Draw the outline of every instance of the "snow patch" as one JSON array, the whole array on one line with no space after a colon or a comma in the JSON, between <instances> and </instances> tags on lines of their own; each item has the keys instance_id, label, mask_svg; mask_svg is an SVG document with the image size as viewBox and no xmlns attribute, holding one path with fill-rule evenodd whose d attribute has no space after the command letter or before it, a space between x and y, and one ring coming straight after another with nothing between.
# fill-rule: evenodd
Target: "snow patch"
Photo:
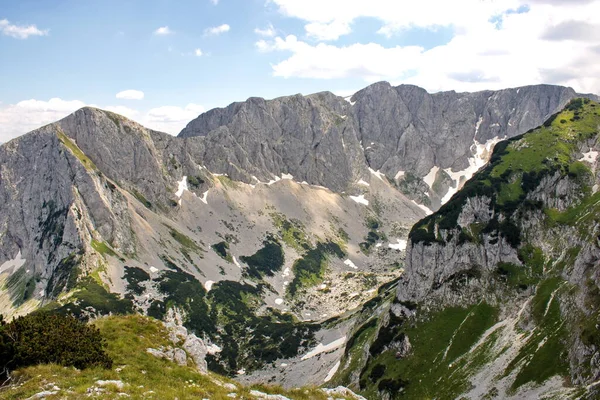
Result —
<instances>
[{"instance_id":1,"label":"snow patch","mask_svg":"<svg viewBox=\"0 0 600 400\"><path fill-rule=\"evenodd\" d=\"M286 277L290 276L291 272L290 268L288 267L289 268L285 268L284 272L283 270L282 278L286 278Z\"/></svg>"},{"instance_id":2,"label":"snow patch","mask_svg":"<svg viewBox=\"0 0 600 400\"><path fill-rule=\"evenodd\" d=\"M438 166L433 166L428 174L424 177L423 176L423 180L432 190L433 188L433 184L434 184L437 173L440 169Z\"/></svg>"},{"instance_id":3,"label":"snow patch","mask_svg":"<svg viewBox=\"0 0 600 400\"><path fill-rule=\"evenodd\" d=\"M342 98L349 103L349 104L353 106L356 102L351 101L351 99L353 95L348 96Z\"/></svg>"},{"instance_id":4,"label":"snow patch","mask_svg":"<svg viewBox=\"0 0 600 400\"><path fill-rule=\"evenodd\" d=\"M589 152L585 153L583 153L583 157L578 160L580 161L584 161L592 164L596 162L599 152L591 150Z\"/></svg>"},{"instance_id":5,"label":"snow patch","mask_svg":"<svg viewBox=\"0 0 600 400\"><path fill-rule=\"evenodd\" d=\"M339 368L340 366L340 360L338 360L336 364L331 368L324 380L324 382L327 382L331 380Z\"/></svg>"},{"instance_id":6,"label":"snow patch","mask_svg":"<svg viewBox=\"0 0 600 400\"><path fill-rule=\"evenodd\" d=\"M416 202L417 201L412 200L412 203L419 207L420 208L424 211L425 211L426 215L429 215L433 213L429 208L423 205Z\"/></svg>"},{"instance_id":7,"label":"snow patch","mask_svg":"<svg viewBox=\"0 0 600 400\"><path fill-rule=\"evenodd\" d=\"M393 243L389 243L388 246L391 249L398 250L402 251L406 249L407 244L407 240L397 239L397 243L395 244Z\"/></svg>"},{"instance_id":8,"label":"snow patch","mask_svg":"<svg viewBox=\"0 0 600 400\"><path fill-rule=\"evenodd\" d=\"M202 197L199 198L203 203L208 204L207 201L207 196L209 191L208 190L203 193Z\"/></svg>"},{"instance_id":9,"label":"snow patch","mask_svg":"<svg viewBox=\"0 0 600 400\"><path fill-rule=\"evenodd\" d=\"M370 186L370 184L362 179L360 179L357 183L358 185L369 186Z\"/></svg>"},{"instance_id":10,"label":"snow patch","mask_svg":"<svg viewBox=\"0 0 600 400\"><path fill-rule=\"evenodd\" d=\"M405 171L399 170L393 179L398 180L404 177L405 175Z\"/></svg>"},{"instance_id":11,"label":"snow patch","mask_svg":"<svg viewBox=\"0 0 600 400\"><path fill-rule=\"evenodd\" d=\"M211 280L207 280L204 285L205 288L207 292L211 292L210 291L212 287L215 282Z\"/></svg>"},{"instance_id":12,"label":"snow patch","mask_svg":"<svg viewBox=\"0 0 600 400\"><path fill-rule=\"evenodd\" d=\"M276 298L278 299L275 299L275 304L278 305L282 305L284 302L284 300L280 298Z\"/></svg>"},{"instance_id":13,"label":"snow patch","mask_svg":"<svg viewBox=\"0 0 600 400\"><path fill-rule=\"evenodd\" d=\"M344 264L354 269L358 269L358 267L349 259L348 259L344 261Z\"/></svg>"},{"instance_id":14,"label":"snow patch","mask_svg":"<svg viewBox=\"0 0 600 400\"><path fill-rule=\"evenodd\" d=\"M233 261L236 266L241 269L242 269L242 267L238 261L235 256L232 256Z\"/></svg>"},{"instance_id":15,"label":"snow patch","mask_svg":"<svg viewBox=\"0 0 600 400\"><path fill-rule=\"evenodd\" d=\"M149 268L151 273L157 273L159 271L156 267L152 266L150 266L150 268Z\"/></svg>"},{"instance_id":16,"label":"snow patch","mask_svg":"<svg viewBox=\"0 0 600 400\"><path fill-rule=\"evenodd\" d=\"M320 343L312 350L306 354L300 359L303 361L309 359L315 356L323 353L329 351L334 350L344 345L346 341L346 335L326 345Z\"/></svg>"},{"instance_id":17,"label":"snow patch","mask_svg":"<svg viewBox=\"0 0 600 400\"><path fill-rule=\"evenodd\" d=\"M292 180L293 178L294 177L290 174L287 174L283 173L281 179L283 179Z\"/></svg>"},{"instance_id":18,"label":"snow patch","mask_svg":"<svg viewBox=\"0 0 600 400\"><path fill-rule=\"evenodd\" d=\"M454 194L459 191L467 180L471 179L473 175L481 169L489 160L494 147L502 138L496 137L489 140L484 144L479 143L475 139L471 148L474 157L469 158L469 167L462 171L454 172L449 168L444 170L451 178L455 184L455 188L450 188L441 200L442 204L444 204L451 199Z\"/></svg>"},{"instance_id":19,"label":"snow patch","mask_svg":"<svg viewBox=\"0 0 600 400\"><path fill-rule=\"evenodd\" d=\"M349 196L352 200L360 204L363 204L367 206L369 205L369 201L365 199L365 198L364 194L362 194L358 196Z\"/></svg>"},{"instance_id":20,"label":"snow patch","mask_svg":"<svg viewBox=\"0 0 600 400\"><path fill-rule=\"evenodd\" d=\"M178 189L175 193L175 194L179 199L182 196L184 191L187 190L188 190L187 181L187 176L183 176L182 180L179 182L178 183Z\"/></svg>"},{"instance_id":21,"label":"snow patch","mask_svg":"<svg viewBox=\"0 0 600 400\"><path fill-rule=\"evenodd\" d=\"M1 273L10 269L12 269L11 273L23 266L27 260L22 258L21 251L19 250L17 254L13 260L9 260L3 263L0 267L0 273Z\"/></svg>"},{"instance_id":22,"label":"snow patch","mask_svg":"<svg viewBox=\"0 0 600 400\"><path fill-rule=\"evenodd\" d=\"M385 181L384 179L385 175L378 170L379 171L376 171L371 168L369 168L370 173L378 177L380 180Z\"/></svg>"}]
</instances>

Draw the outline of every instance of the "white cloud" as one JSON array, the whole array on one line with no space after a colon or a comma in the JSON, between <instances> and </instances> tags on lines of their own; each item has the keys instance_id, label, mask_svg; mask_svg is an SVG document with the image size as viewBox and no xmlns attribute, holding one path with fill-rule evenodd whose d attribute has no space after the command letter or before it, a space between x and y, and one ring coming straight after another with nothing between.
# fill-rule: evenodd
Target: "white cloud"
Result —
<instances>
[{"instance_id":1,"label":"white cloud","mask_svg":"<svg viewBox=\"0 0 600 400\"><path fill-rule=\"evenodd\" d=\"M42 101L33 99L21 101L14 105L0 106L0 126L2 126L2 130L0 130L0 142L5 142L19 135L60 119L85 105L85 103L78 100L70 101L63 100L59 98L53 98L47 101Z\"/></svg>"},{"instance_id":2,"label":"white cloud","mask_svg":"<svg viewBox=\"0 0 600 400\"><path fill-rule=\"evenodd\" d=\"M196 48L198 49L195 49L194 54L195 56L199 57L203 55L203 53L201 49L200 48Z\"/></svg>"},{"instance_id":3,"label":"white cloud","mask_svg":"<svg viewBox=\"0 0 600 400\"><path fill-rule=\"evenodd\" d=\"M136 100L140 100L144 98L144 92L137 90L126 90L120 92L116 94L116 98L119 99Z\"/></svg>"},{"instance_id":4,"label":"white cloud","mask_svg":"<svg viewBox=\"0 0 600 400\"><path fill-rule=\"evenodd\" d=\"M219 35L226 32L230 31L230 26L227 24L223 24L218 26L212 27L205 29L205 35L212 36Z\"/></svg>"},{"instance_id":5,"label":"white cloud","mask_svg":"<svg viewBox=\"0 0 600 400\"><path fill-rule=\"evenodd\" d=\"M53 98L47 101L33 99L21 101L13 105L0 106L0 125L2 129L0 133L0 143L6 142L16 137L45 125L62 119L82 107L89 106L97 107L120 114L141 124L148 128L176 135L193 119L206 110L203 106L191 103L184 107L170 106L157 107L145 112L123 106L100 106L89 104L79 100L65 100L58 98Z\"/></svg>"},{"instance_id":6,"label":"white cloud","mask_svg":"<svg viewBox=\"0 0 600 400\"><path fill-rule=\"evenodd\" d=\"M163 26L165 27L160 27L154 31L154 34L157 35L161 36L173 34L174 32L167 26Z\"/></svg>"},{"instance_id":7,"label":"white cloud","mask_svg":"<svg viewBox=\"0 0 600 400\"><path fill-rule=\"evenodd\" d=\"M258 35L266 37L274 37L276 34L276 32L272 24L270 24L264 29L256 28L255 27L254 32Z\"/></svg>"},{"instance_id":8,"label":"white cloud","mask_svg":"<svg viewBox=\"0 0 600 400\"><path fill-rule=\"evenodd\" d=\"M218 5L219 1L220 0L210 0L210 2L214 5Z\"/></svg>"},{"instance_id":9,"label":"white cloud","mask_svg":"<svg viewBox=\"0 0 600 400\"><path fill-rule=\"evenodd\" d=\"M321 43L312 44L292 36L256 41L256 47L260 52L276 51L289 54L288 58L272 65L274 76L326 79L352 77L360 77L367 83L379 80L388 80L394 83L414 83L431 91L446 90L471 90L494 89L540 83L547 83L571 86L582 92L600 92L600 77L597 73L597 66L600 62L600 36L591 34L599 24L600 2L580 1L573 3L554 0L538 1L515 13L527 0L507 0L500 2L469 0L434 0L414 2L374 0L367 2L356 0L307 0L300 2L289 0L272 0L283 14L309 22L305 28L308 37L330 40L344 33L343 27L358 18L367 17L375 18L382 23L379 34L391 35L417 27L433 30L445 25L454 29L454 36L448 43L429 49L412 46L387 47L374 43L337 46Z\"/></svg>"},{"instance_id":10,"label":"white cloud","mask_svg":"<svg viewBox=\"0 0 600 400\"><path fill-rule=\"evenodd\" d=\"M316 22L308 23L305 27L307 35L318 40L328 41L333 40L337 40L340 36L348 34L351 32L350 24L347 22L335 20L329 23Z\"/></svg>"},{"instance_id":11,"label":"white cloud","mask_svg":"<svg viewBox=\"0 0 600 400\"><path fill-rule=\"evenodd\" d=\"M44 36L48 35L49 30L41 30L36 27L36 25L20 25L22 26L12 24L6 19L2 19L0 22L0 31L4 35L19 39L26 39L30 36Z\"/></svg>"}]
</instances>

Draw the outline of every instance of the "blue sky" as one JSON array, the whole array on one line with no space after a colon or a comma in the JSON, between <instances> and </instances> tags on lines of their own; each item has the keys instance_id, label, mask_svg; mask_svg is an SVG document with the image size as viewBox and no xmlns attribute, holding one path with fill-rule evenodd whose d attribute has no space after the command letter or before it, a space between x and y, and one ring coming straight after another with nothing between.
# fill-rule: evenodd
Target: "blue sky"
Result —
<instances>
[{"instance_id":1,"label":"blue sky","mask_svg":"<svg viewBox=\"0 0 600 400\"><path fill-rule=\"evenodd\" d=\"M600 92L598 67L600 59L599 0L455 0L427 0L419 2L400 0L127 0L84 1L80 0L0 0L0 142L62 117L83 105L93 105L119 112L150 127L176 134L187 122L203 110L256 96L269 98L296 93L308 94L326 89L345 96L377 80L417 84L431 91L448 90L468 91L544 83L570 85L581 91Z\"/></svg>"}]
</instances>

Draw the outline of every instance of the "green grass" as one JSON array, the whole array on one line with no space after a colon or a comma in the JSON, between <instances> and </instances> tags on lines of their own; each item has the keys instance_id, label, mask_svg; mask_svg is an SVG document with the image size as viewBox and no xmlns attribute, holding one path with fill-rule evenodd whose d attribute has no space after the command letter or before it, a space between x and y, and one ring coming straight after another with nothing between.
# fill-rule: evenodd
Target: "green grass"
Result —
<instances>
[{"instance_id":1,"label":"green grass","mask_svg":"<svg viewBox=\"0 0 600 400\"><path fill-rule=\"evenodd\" d=\"M243 271L243 274L251 278L260 280L266 276L274 276L274 274L282 269L285 261L285 254L279 242L273 237L269 236L263 243L263 247L254 254L250 256L241 256L240 260L247 264L248 268Z\"/></svg>"},{"instance_id":2,"label":"green grass","mask_svg":"<svg viewBox=\"0 0 600 400\"><path fill-rule=\"evenodd\" d=\"M103 256L107 255L112 257L119 258L120 258L118 254L105 242L101 242L94 240L91 241L91 246L99 253Z\"/></svg>"},{"instance_id":3,"label":"green grass","mask_svg":"<svg viewBox=\"0 0 600 400\"><path fill-rule=\"evenodd\" d=\"M170 226L165 224L169 231L171 237L175 240L185 248L200 254L205 251L193 240L184 234L180 232L176 229Z\"/></svg>"},{"instance_id":4,"label":"green grass","mask_svg":"<svg viewBox=\"0 0 600 400\"><path fill-rule=\"evenodd\" d=\"M62 305L54 303L52 307L58 307L53 311L63 314L71 314L84 319L87 315L87 311L92 310L94 314L100 315L117 314L127 314L133 312L131 301L127 299L122 299L116 294L108 292L106 288L101 285L92 278L88 276L80 281L75 288L69 303Z\"/></svg>"},{"instance_id":5,"label":"green grass","mask_svg":"<svg viewBox=\"0 0 600 400\"><path fill-rule=\"evenodd\" d=\"M69 149L74 156L83 164L86 169L91 170L97 170L97 168L90 158L84 154L81 150L63 131L59 129L57 136L59 140L65 147Z\"/></svg>"},{"instance_id":6,"label":"green grass","mask_svg":"<svg viewBox=\"0 0 600 400\"><path fill-rule=\"evenodd\" d=\"M284 214L280 213L270 213L274 225L277 229L282 240L286 245L300 252L306 251L311 245L309 240L306 234L304 226L299 220L295 219L288 220Z\"/></svg>"},{"instance_id":7,"label":"green grass","mask_svg":"<svg viewBox=\"0 0 600 400\"><path fill-rule=\"evenodd\" d=\"M229 245L226 241L222 241L211 246L212 249L223 259L230 263L234 262L233 261L232 255L230 254L229 249Z\"/></svg>"},{"instance_id":8,"label":"green grass","mask_svg":"<svg viewBox=\"0 0 600 400\"><path fill-rule=\"evenodd\" d=\"M294 274L294 278L290 283L288 289L288 295L292 297L299 291L305 288L316 285L322 282L325 273L327 268L328 258L333 255L342 258L345 254L338 244L328 241L324 243L318 242L315 248L308 250L302 257L295 261L292 267Z\"/></svg>"},{"instance_id":9,"label":"green grass","mask_svg":"<svg viewBox=\"0 0 600 400\"><path fill-rule=\"evenodd\" d=\"M532 303L532 315L537 324L537 328L528 339L526 344L522 347L518 354L508 365L504 374L506 376L519 367L519 371L510 389L514 391L523 385L532 382L539 384L554 376L569 377L568 352L566 348L568 333L561 315L559 302L561 278L549 278L539 285Z\"/></svg>"},{"instance_id":10,"label":"green grass","mask_svg":"<svg viewBox=\"0 0 600 400\"><path fill-rule=\"evenodd\" d=\"M578 223L578 218L591 219L591 215L581 216L579 212L589 206L589 202L597 201L599 197L593 196L595 200L589 200L592 174L587 165L576 160L581 143L592 139L597 135L600 124L600 117L596 111L598 104L587 100L581 100L581 106L574 107L573 104L579 104L579 100L574 100L561 112L552 117L542 126L519 136L498 143L487 166L480 171L448 202L436 212L415 224L409 235L414 243L422 242L428 244L445 241L434 233L443 230L454 230L458 228L457 220L467 200L476 196L491 198L490 208L494 210L494 218L487 223L482 232L489 235L499 235L505 238L512 247L518 248L522 239L522 232L512 219L519 218L519 212L525 209L543 209L544 203L526 198L532 192L545 177L557 174L568 178L577 185L579 194L575 200L576 203L583 201L582 206L562 213L555 210L546 210L549 223Z\"/></svg>"},{"instance_id":11,"label":"green grass","mask_svg":"<svg viewBox=\"0 0 600 400\"><path fill-rule=\"evenodd\" d=\"M412 399L453 399L470 387L469 377L484 365L494 340L492 336L472 354L468 352L484 332L496 322L498 315L497 309L484 303L467 308L449 307L440 312L425 316L413 324L400 324L393 328L394 332L387 332L386 335L406 334L410 340L413 349L411 354L405 358L396 359L394 350L384 351L374 357L361 375L362 394L370 398L378 398L380 388L398 385L404 386L401 398ZM375 365L382 365L386 368L384 374L374 382L369 377Z\"/></svg>"},{"instance_id":12,"label":"green grass","mask_svg":"<svg viewBox=\"0 0 600 400\"><path fill-rule=\"evenodd\" d=\"M162 324L154 319L134 315L125 317L119 316L107 317L96 320L94 324L106 339L108 355L114 360L112 369L93 368L80 370L53 365L43 365L26 368L14 372L15 381L20 384L0 389L0 397L9 400L25 399L55 385L61 389L58 394L46 397L48 399L84 399L89 388L94 387L97 380L120 380L125 386L121 389L113 385L104 387L105 392L100 395L104 399L121 399L124 394L133 399L196 399L209 398L213 400L228 400L227 394L235 391L224 387L223 383L234 383L228 379L212 373L202 375L193 366L191 362L185 366L180 366L170 361L158 358L146 352L146 348L155 348L171 346L167 332ZM268 394L281 394L292 399L303 400L324 400L328 397L317 388L309 387L286 391L279 387L266 385L256 385L252 388ZM249 387L243 387L235 383L238 398L253 399Z\"/></svg>"},{"instance_id":13,"label":"green grass","mask_svg":"<svg viewBox=\"0 0 600 400\"><path fill-rule=\"evenodd\" d=\"M567 168L572 161L572 154L577 151L577 143L590 138L598 133L598 123L599 119L594 107L586 105L576 111L566 109L558 114L550 123L531 131L519 139L513 142L507 147L506 152L502 157L502 162L495 166L492 172L491 177L499 177L508 170L516 171L539 172L553 165ZM580 118L575 120L575 112ZM565 119L568 123L560 123Z\"/></svg>"}]
</instances>

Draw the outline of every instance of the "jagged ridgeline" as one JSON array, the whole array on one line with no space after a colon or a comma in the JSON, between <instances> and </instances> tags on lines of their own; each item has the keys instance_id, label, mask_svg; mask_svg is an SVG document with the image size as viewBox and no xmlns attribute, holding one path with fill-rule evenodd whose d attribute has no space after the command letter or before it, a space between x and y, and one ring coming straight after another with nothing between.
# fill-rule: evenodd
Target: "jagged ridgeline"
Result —
<instances>
[{"instance_id":1,"label":"jagged ridgeline","mask_svg":"<svg viewBox=\"0 0 600 400\"><path fill-rule=\"evenodd\" d=\"M354 330L354 339L339 367L345 383L370 398L411 399L573 398L596 399L600 394L595 382L600 378L600 194L597 156L600 145L600 104L586 99L574 99L560 112L550 117L543 125L528 132L497 144L488 165L480 171L440 210L417 223L410 232L405 271L387 315L368 321ZM352 354L362 354L358 365Z\"/></svg>"},{"instance_id":2,"label":"jagged ridgeline","mask_svg":"<svg viewBox=\"0 0 600 400\"><path fill-rule=\"evenodd\" d=\"M508 376L497 389L503 395L554 376L571 377L575 388L592 381L596 368L585 363L593 356L595 329L588 325L596 276L590 273L596 252L592 238L595 231L597 104L586 100L568 101L579 96L570 88L543 85L473 93L429 93L415 86L377 83L346 99L326 92L267 100L253 98L202 114L176 137L145 128L117 114L89 107L0 146L0 309L8 318L41 309L89 320L110 314L140 314L163 320L176 311L180 325L195 333L206 346L208 368L246 383L273 382L289 387L335 383L348 384L372 398L395 396L418 398L431 395L419 381L439 381L478 339L496 352L495 337L507 343L522 332L541 332L530 308L539 302L543 318L556 317L555 340L524 337L513 350L523 355L480 356L480 365L503 364ZM537 375L526 371L532 347L543 349L561 349L572 358ZM438 384L445 399L467 393L475 368L461 378ZM502 139L490 163L459 191L460 186L488 160L493 145ZM540 128L519 136L568 104L567 108ZM575 330L563 316L567 302ZM482 332L504 322L487 335ZM424 371L427 363L438 366Z\"/></svg>"}]
</instances>

